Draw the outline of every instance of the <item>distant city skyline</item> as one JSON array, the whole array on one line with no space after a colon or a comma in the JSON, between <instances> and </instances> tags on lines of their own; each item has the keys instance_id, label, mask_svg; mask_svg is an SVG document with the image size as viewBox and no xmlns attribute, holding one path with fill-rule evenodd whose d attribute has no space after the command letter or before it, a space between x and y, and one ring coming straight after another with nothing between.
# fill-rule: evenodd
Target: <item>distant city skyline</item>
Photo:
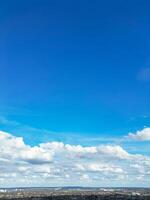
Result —
<instances>
[{"instance_id":1,"label":"distant city skyline","mask_svg":"<svg viewBox=\"0 0 150 200\"><path fill-rule=\"evenodd\" d=\"M150 182L150 64L150 2L146 0L116 1L101 1L75 1L21 0L7 0L0 3L0 107L0 187L23 186L102 186L135 186L150 187Z\"/></svg>"}]
</instances>

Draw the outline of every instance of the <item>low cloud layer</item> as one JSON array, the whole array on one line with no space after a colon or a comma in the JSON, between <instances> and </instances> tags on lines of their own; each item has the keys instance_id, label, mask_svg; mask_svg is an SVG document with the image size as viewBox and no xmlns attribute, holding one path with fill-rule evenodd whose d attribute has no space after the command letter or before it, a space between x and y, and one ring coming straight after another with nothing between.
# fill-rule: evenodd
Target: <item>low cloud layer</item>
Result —
<instances>
[{"instance_id":1,"label":"low cloud layer","mask_svg":"<svg viewBox=\"0 0 150 200\"><path fill-rule=\"evenodd\" d=\"M128 134L128 138L135 140L144 141L150 141L150 128L145 128L142 130L138 131L135 133L130 133Z\"/></svg>"},{"instance_id":2,"label":"low cloud layer","mask_svg":"<svg viewBox=\"0 0 150 200\"><path fill-rule=\"evenodd\" d=\"M1 187L11 186L56 186L73 185L96 186L122 186L133 184L133 185L142 183L145 187L150 184L149 176L150 174L150 157L136 154L130 154L120 146L116 145L105 145L85 147L79 145L75 146L58 142L52 142L42 143L37 146L32 147L24 143L23 138L14 136L11 134L0 131L0 179Z\"/></svg>"}]
</instances>

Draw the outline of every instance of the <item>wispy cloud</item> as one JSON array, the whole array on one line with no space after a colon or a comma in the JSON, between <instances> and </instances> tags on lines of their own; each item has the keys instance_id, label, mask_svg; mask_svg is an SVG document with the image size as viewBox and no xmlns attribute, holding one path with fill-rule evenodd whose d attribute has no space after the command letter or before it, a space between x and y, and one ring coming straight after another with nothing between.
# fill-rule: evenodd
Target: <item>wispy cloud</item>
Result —
<instances>
[{"instance_id":1,"label":"wispy cloud","mask_svg":"<svg viewBox=\"0 0 150 200\"><path fill-rule=\"evenodd\" d=\"M150 67L144 67L146 68L141 68L138 73L138 79L145 82L150 81Z\"/></svg>"},{"instance_id":2,"label":"wispy cloud","mask_svg":"<svg viewBox=\"0 0 150 200\"><path fill-rule=\"evenodd\" d=\"M18 122L10 120L3 116L0 116L0 124L5 128L3 129L12 132L14 135L24 137L25 141L29 141L33 143L33 144L37 144L43 142L52 141L56 141L68 143L73 144L79 144L81 143L85 145L111 144L116 144L120 145L123 143L128 142L132 142L133 140L144 141L149 141L150 139L150 128L148 127L144 127L144 129L140 130L139 130L135 133L128 133L127 135L123 134L119 136L111 135L106 135L100 134L97 136L93 136L93 134L86 133L68 132L59 132L43 129L41 129L22 124Z\"/></svg>"},{"instance_id":3,"label":"wispy cloud","mask_svg":"<svg viewBox=\"0 0 150 200\"><path fill-rule=\"evenodd\" d=\"M9 120L5 117L4 116L0 116L0 124L6 125L9 126L18 126L21 124L15 121Z\"/></svg>"},{"instance_id":4,"label":"wispy cloud","mask_svg":"<svg viewBox=\"0 0 150 200\"><path fill-rule=\"evenodd\" d=\"M106 135L104 137L101 133L100 136L92 136L93 134L86 133L68 132L60 132L32 127L28 125L22 124L18 122L11 120L3 116L1 116L0 119L0 125L2 125L5 131L9 131L18 136L24 136L25 141L29 141L34 143L35 144L41 142L57 140L55 141L61 141L72 144L78 144L82 143L86 145L86 144L90 144L109 143L118 143L122 142L123 138L122 137L118 137Z\"/></svg>"}]
</instances>

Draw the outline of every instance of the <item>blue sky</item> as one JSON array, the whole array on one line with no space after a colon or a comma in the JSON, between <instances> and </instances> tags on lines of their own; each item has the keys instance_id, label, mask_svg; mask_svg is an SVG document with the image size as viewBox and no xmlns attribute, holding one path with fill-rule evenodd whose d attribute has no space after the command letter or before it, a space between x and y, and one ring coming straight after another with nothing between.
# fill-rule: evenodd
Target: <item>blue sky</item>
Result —
<instances>
[{"instance_id":1,"label":"blue sky","mask_svg":"<svg viewBox=\"0 0 150 200\"><path fill-rule=\"evenodd\" d=\"M17 137L23 137L26 144L33 146L42 142L55 141L77 145L88 146L102 144L118 144L123 146L127 150L132 153L140 153L145 155L149 155L149 141L144 142L142 136L130 137L131 141L126 141L125 137L130 133L137 134L137 131L145 130L145 128L150 126L150 33L150 2L145 0L122 1L118 0L112 1L108 0L104 1L68 1L28 0L24 1L14 0L15 1L7 0L0 3L0 119L0 129ZM137 142L135 139L143 140Z\"/></svg>"}]
</instances>

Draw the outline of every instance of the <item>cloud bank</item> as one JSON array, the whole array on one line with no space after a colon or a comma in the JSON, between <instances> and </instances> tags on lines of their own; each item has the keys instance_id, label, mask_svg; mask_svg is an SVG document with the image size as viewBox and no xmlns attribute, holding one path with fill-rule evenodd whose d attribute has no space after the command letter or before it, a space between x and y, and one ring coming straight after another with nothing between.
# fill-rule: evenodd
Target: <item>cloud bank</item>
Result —
<instances>
[{"instance_id":1,"label":"cloud bank","mask_svg":"<svg viewBox=\"0 0 150 200\"><path fill-rule=\"evenodd\" d=\"M150 173L150 157L137 154L131 154L118 145L108 145L90 146L84 147L80 145L72 145L59 142L52 142L42 143L37 146L31 146L24 143L23 138L14 136L6 132L0 131L0 181L1 187L31 186L60 186L71 185L94 186L122 186L139 184L147 187L150 183L149 177Z\"/></svg>"}]
</instances>

